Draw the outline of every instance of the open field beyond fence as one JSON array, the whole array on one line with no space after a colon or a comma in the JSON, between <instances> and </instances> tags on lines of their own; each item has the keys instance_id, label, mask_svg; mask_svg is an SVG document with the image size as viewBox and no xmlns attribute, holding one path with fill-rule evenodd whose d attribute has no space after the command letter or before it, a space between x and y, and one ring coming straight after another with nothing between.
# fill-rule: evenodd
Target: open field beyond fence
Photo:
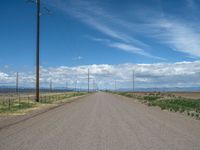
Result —
<instances>
[{"instance_id":1,"label":"open field beyond fence","mask_svg":"<svg viewBox=\"0 0 200 150\"><path fill-rule=\"evenodd\" d=\"M198 92L168 92L164 93L160 92L133 92L135 93L129 92L113 92L116 94L122 95L128 97L137 99L142 102L147 104L149 106L157 106L164 110L165 109L171 111L183 113L189 116L193 117L197 119L200 119L200 93Z\"/></svg>"}]
</instances>

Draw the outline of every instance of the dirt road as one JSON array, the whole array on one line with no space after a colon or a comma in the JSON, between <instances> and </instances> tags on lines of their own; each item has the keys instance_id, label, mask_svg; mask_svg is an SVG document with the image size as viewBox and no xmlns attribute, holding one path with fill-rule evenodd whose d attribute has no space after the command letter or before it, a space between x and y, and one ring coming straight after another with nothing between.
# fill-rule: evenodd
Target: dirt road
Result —
<instances>
[{"instance_id":1,"label":"dirt road","mask_svg":"<svg viewBox=\"0 0 200 150\"><path fill-rule=\"evenodd\" d=\"M159 109L154 107L149 107L129 99L119 96L100 92L86 97L79 100L47 112L7 128L0 130L0 150L151 150L200 150L200 121L195 120L186 116L165 111Z\"/></svg>"}]
</instances>

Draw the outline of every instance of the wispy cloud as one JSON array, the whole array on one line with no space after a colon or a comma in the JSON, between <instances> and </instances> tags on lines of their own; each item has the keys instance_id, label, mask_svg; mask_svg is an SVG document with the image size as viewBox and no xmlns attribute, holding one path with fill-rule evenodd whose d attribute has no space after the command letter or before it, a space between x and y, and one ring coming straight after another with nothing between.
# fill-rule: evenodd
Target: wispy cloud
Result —
<instances>
[{"instance_id":1,"label":"wispy cloud","mask_svg":"<svg viewBox=\"0 0 200 150\"><path fill-rule=\"evenodd\" d=\"M193 0L184 0L186 1L186 5L193 9L195 8L195 1Z\"/></svg>"},{"instance_id":2,"label":"wispy cloud","mask_svg":"<svg viewBox=\"0 0 200 150\"><path fill-rule=\"evenodd\" d=\"M75 61L82 60L84 58L82 56L79 56L72 59Z\"/></svg>"},{"instance_id":3,"label":"wispy cloud","mask_svg":"<svg viewBox=\"0 0 200 150\"><path fill-rule=\"evenodd\" d=\"M170 11L169 9L166 13L163 9L164 5L163 7L160 3L159 9L154 9L154 7L148 7L148 9L147 10L141 9L141 5L139 9L129 13L135 13L137 14L136 19L140 20L143 23L138 23L135 27L138 33L139 34L144 37L150 38L155 43L164 44L162 45L168 47L168 51L169 50L177 51L183 53L188 57L199 58L200 56L200 36L199 19L194 18L194 11L196 14L200 13L198 9L194 9L197 5L194 0L186 0L184 1L190 8L191 9L186 9L184 3L180 4L182 6L181 7L185 8L184 12L186 12L187 16L182 16L185 14L179 14L169 13ZM150 18L148 14L152 14ZM157 49L157 51L163 50L161 49ZM179 7L176 9L180 11Z\"/></svg>"},{"instance_id":4,"label":"wispy cloud","mask_svg":"<svg viewBox=\"0 0 200 150\"><path fill-rule=\"evenodd\" d=\"M63 1L58 1L61 3L57 3L55 6L57 7L68 14L79 19L79 21L83 22L93 28L97 30L110 37L121 40L125 42L130 42L134 40L133 38L127 35L114 30L113 28L109 27L109 25L105 23L105 21L108 15L104 12L102 10L100 7L94 6L90 3L86 1L82 2L84 1L75 0L68 3L68 5L64 5L67 3Z\"/></svg>"},{"instance_id":5,"label":"wispy cloud","mask_svg":"<svg viewBox=\"0 0 200 150\"><path fill-rule=\"evenodd\" d=\"M145 5L139 5L139 9L133 9L133 11L127 10L130 13L128 14L133 16L133 19L128 18L124 19L118 14L113 15L110 11L108 11L103 7L95 1L82 1L78 0L70 1L69 0L67 4L65 0L60 0L56 2L56 7L76 18L82 22L88 25L92 28L100 32L107 37L105 37L111 41L104 43L108 46L116 48L124 51L133 53L156 59L160 57L154 56L152 57L153 54L149 54L149 49L156 51L161 51L161 49L153 49L155 45L154 44L162 44L172 50L184 53L190 57L200 57L200 31L198 22L192 20L184 20L184 17L181 17L176 14L169 13L171 14L166 13L162 7L161 3L157 3L155 10L153 5L149 7ZM190 10L199 11L195 9L196 5L195 0L184 0L185 4L190 7ZM153 41L153 43L147 43L146 39L149 39ZM98 43L103 41L97 40ZM142 41L140 37L144 37ZM190 13L188 11L188 16ZM184 5L184 3L181 4Z\"/></svg>"},{"instance_id":6,"label":"wispy cloud","mask_svg":"<svg viewBox=\"0 0 200 150\"><path fill-rule=\"evenodd\" d=\"M112 48L114 48L124 51L131 53L142 55L147 57L160 60L164 61L168 60L167 59L155 56L152 55L146 52L142 49L134 46L135 45L119 42L114 42L108 39L96 38L90 36L86 36L92 40L104 43L105 44Z\"/></svg>"},{"instance_id":7,"label":"wispy cloud","mask_svg":"<svg viewBox=\"0 0 200 150\"><path fill-rule=\"evenodd\" d=\"M5 67L3 68L7 69L12 65L7 64L3 66Z\"/></svg>"},{"instance_id":8,"label":"wispy cloud","mask_svg":"<svg viewBox=\"0 0 200 150\"><path fill-rule=\"evenodd\" d=\"M155 59L161 59L158 57L154 57L146 51L150 46L140 40L137 39L133 36L129 35L129 34L125 29L126 27L131 25L129 23L114 16L109 13L104 9L99 6L98 6L93 3L87 1L83 1L77 0L70 3L66 6L64 1L60 1L60 3L57 3L56 7L57 7L63 11L78 19L82 22L88 25L92 28L95 29L110 38L107 46L117 48L124 51L129 52L131 51L127 49L114 46L118 42L125 45L129 44L130 45L136 49L130 52L141 55ZM96 38L95 41L102 42L102 41L98 40L101 38ZM110 44L111 41L114 44Z\"/></svg>"},{"instance_id":9,"label":"wispy cloud","mask_svg":"<svg viewBox=\"0 0 200 150\"><path fill-rule=\"evenodd\" d=\"M118 48L118 49L132 53L140 54L141 55L152 58L162 60L166 60L166 59L159 57L157 57L145 52L143 49L136 47L135 46L123 43L110 43L109 47L110 46L111 47Z\"/></svg>"},{"instance_id":10,"label":"wispy cloud","mask_svg":"<svg viewBox=\"0 0 200 150\"><path fill-rule=\"evenodd\" d=\"M156 24L154 24L154 28L158 28L156 29L160 31L158 33L154 33L154 37L155 37L160 40L160 42L166 44L174 50L186 53L192 56L200 57L200 43L199 45L200 38L200 34L199 30L194 27L191 27L184 22L183 23L174 21L175 20L171 20L163 19L165 20L161 20Z\"/></svg>"}]
</instances>

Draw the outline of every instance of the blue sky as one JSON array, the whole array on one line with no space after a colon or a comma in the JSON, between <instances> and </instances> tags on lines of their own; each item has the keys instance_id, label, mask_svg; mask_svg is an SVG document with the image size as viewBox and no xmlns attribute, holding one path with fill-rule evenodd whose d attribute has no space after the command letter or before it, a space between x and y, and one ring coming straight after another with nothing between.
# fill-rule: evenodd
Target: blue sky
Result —
<instances>
[{"instance_id":1,"label":"blue sky","mask_svg":"<svg viewBox=\"0 0 200 150\"><path fill-rule=\"evenodd\" d=\"M41 23L41 66L44 68L59 68L63 66L70 67L95 65L114 65L116 66L124 64L170 64L174 65L178 62L198 62L200 55L200 28L199 9L200 5L200 1L196 0L122 0L88 0L84 1L78 0L42 0L41 8L46 7L51 10L51 16L47 15L42 8ZM0 29L0 47L1 51L0 70L3 73L11 74L17 71L25 73L34 72L35 60L35 36L36 22L35 13L36 9L35 4L26 3L26 0L2 0L0 7L1 28Z\"/></svg>"}]
</instances>

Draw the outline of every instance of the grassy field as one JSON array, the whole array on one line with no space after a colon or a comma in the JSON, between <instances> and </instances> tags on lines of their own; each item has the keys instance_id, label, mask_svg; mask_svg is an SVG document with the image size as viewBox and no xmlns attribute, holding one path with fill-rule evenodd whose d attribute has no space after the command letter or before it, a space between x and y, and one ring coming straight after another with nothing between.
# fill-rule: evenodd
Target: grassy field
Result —
<instances>
[{"instance_id":1,"label":"grassy field","mask_svg":"<svg viewBox=\"0 0 200 150\"><path fill-rule=\"evenodd\" d=\"M198 100L196 96L195 94L195 96L196 98L188 98L188 95L192 95L187 93L187 95L185 98L186 93L183 93L183 97L179 91L178 95L180 96L177 96L175 92L171 93L152 92L148 93L141 93L121 92L115 92L115 94L123 95L124 96L137 99L143 103L147 104L149 106L157 106L164 110L166 110L183 113L189 116L194 117L197 119L200 119L200 97Z\"/></svg>"},{"instance_id":2,"label":"grassy field","mask_svg":"<svg viewBox=\"0 0 200 150\"><path fill-rule=\"evenodd\" d=\"M32 109L43 106L48 105L61 103L69 100L70 98L85 95L86 93L84 92L68 92L64 93L58 93L42 94L40 97L40 101L39 103L35 102L35 97L32 95L14 95L16 96L12 95L13 96L8 95L0 96L0 114L4 115L5 114L20 114Z\"/></svg>"}]
</instances>

